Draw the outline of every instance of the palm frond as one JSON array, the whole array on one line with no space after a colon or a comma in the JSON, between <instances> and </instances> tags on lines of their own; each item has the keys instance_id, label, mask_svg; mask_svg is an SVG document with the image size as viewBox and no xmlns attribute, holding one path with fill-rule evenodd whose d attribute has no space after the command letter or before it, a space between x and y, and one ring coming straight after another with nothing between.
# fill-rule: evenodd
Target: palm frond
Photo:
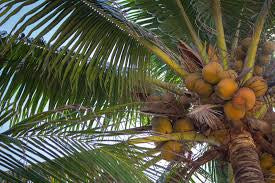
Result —
<instances>
[{"instance_id":1,"label":"palm frond","mask_svg":"<svg viewBox=\"0 0 275 183\"><path fill-rule=\"evenodd\" d=\"M108 146L97 148L95 144L88 144L65 137L60 137L52 135L44 138L34 137L23 138L14 140L10 137L1 135L0 141L1 151L0 156L1 160L0 167L1 178L8 181L17 182L21 180L37 182L48 182L52 179L62 182L66 181L71 182L86 182L92 180L98 182L108 182L112 181L119 182L150 182L150 180L143 174L142 169L134 165L136 164L143 163L142 156L136 157L133 153L138 150L123 148L117 148L112 146Z\"/></svg>"}]
</instances>

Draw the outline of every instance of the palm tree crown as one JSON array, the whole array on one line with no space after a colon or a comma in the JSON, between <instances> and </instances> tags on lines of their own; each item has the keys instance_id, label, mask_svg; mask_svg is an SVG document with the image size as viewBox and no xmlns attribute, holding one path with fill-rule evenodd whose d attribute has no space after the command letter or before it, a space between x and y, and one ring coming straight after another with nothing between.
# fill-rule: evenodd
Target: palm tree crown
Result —
<instances>
[{"instance_id":1,"label":"palm tree crown","mask_svg":"<svg viewBox=\"0 0 275 183\"><path fill-rule=\"evenodd\" d=\"M44 0L40 1L28 0L0 0L0 26L13 25L10 31L0 33L0 125L3 130L0 136L0 173L2 182L186 182L273 182L275 178L274 89L274 50L275 4L270 0L157 0Z\"/></svg>"}]
</instances>

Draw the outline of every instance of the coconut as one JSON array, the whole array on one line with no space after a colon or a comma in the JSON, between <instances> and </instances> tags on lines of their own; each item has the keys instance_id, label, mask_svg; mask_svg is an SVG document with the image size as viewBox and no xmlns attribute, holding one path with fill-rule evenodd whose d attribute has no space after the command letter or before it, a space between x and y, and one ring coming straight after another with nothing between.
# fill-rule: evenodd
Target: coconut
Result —
<instances>
[{"instance_id":1,"label":"coconut","mask_svg":"<svg viewBox=\"0 0 275 183\"><path fill-rule=\"evenodd\" d=\"M275 50L275 42L270 41L266 41L268 42L265 42L263 46L263 50L264 54L272 54Z\"/></svg>"},{"instance_id":2,"label":"coconut","mask_svg":"<svg viewBox=\"0 0 275 183\"><path fill-rule=\"evenodd\" d=\"M263 96L264 96L267 90L268 90L268 86L266 81L261 77L257 76L255 76L251 78L245 82L244 86L249 88L253 90L256 96L256 97Z\"/></svg>"},{"instance_id":3,"label":"coconut","mask_svg":"<svg viewBox=\"0 0 275 183\"><path fill-rule=\"evenodd\" d=\"M238 109L233 106L231 101L227 102L224 106L224 110L226 117L230 120L237 121L241 119L245 116L245 110L243 109Z\"/></svg>"},{"instance_id":4,"label":"coconut","mask_svg":"<svg viewBox=\"0 0 275 183\"><path fill-rule=\"evenodd\" d=\"M192 73L188 75L185 79L185 84L187 89L191 91L195 90L194 89L195 83L199 78L200 80L200 75L197 73Z\"/></svg>"},{"instance_id":5,"label":"coconut","mask_svg":"<svg viewBox=\"0 0 275 183\"><path fill-rule=\"evenodd\" d=\"M247 54L243 51L242 46L238 46L235 51L235 55L236 59L244 59L246 55Z\"/></svg>"},{"instance_id":6,"label":"coconut","mask_svg":"<svg viewBox=\"0 0 275 183\"><path fill-rule=\"evenodd\" d=\"M261 167L263 170L267 170L271 168L274 162L272 155L267 153L264 153L260 158L260 163Z\"/></svg>"},{"instance_id":7,"label":"coconut","mask_svg":"<svg viewBox=\"0 0 275 183\"><path fill-rule=\"evenodd\" d=\"M224 100L227 100L231 99L234 94L237 90L238 89L238 85L235 80L228 78L221 80L218 84L216 88L216 92L218 96Z\"/></svg>"},{"instance_id":8,"label":"coconut","mask_svg":"<svg viewBox=\"0 0 275 183\"><path fill-rule=\"evenodd\" d=\"M168 161L175 160L180 152L182 152L183 149L183 145L180 143L176 141L169 141L165 143L164 143L161 148L161 157L166 160Z\"/></svg>"},{"instance_id":9,"label":"coconut","mask_svg":"<svg viewBox=\"0 0 275 183\"><path fill-rule=\"evenodd\" d=\"M213 91L213 89L212 85L211 85L203 80L204 79L201 79L197 80L194 87L194 91L198 94L203 97L207 97L211 95Z\"/></svg>"},{"instance_id":10,"label":"coconut","mask_svg":"<svg viewBox=\"0 0 275 183\"><path fill-rule=\"evenodd\" d=\"M254 93L250 88L244 87L242 88L240 88L234 96L232 100L232 104L234 108L241 109L245 109L245 111L251 110L254 106L256 101L256 97Z\"/></svg>"},{"instance_id":11,"label":"coconut","mask_svg":"<svg viewBox=\"0 0 275 183\"><path fill-rule=\"evenodd\" d=\"M258 59L260 63L265 65L269 64L271 59L271 55L260 55Z\"/></svg>"},{"instance_id":12,"label":"coconut","mask_svg":"<svg viewBox=\"0 0 275 183\"><path fill-rule=\"evenodd\" d=\"M188 119L186 118L183 119L180 119L175 122L173 126L173 130L176 132L183 132L195 130L194 129L193 123Z\"/></svg>"},{"instance_id":13,"label":"coconut","mask_svg":"<svg viewBox=\"0 0 275 183\"><path fill-rule=\"evenodd\" d=\"M241 42L242 49L245 51L247 51L252 41L252 38L250 37L246 37L248 38L243 39Z\"/></svg>"},{"instance_id":14,"label":"coconut","mask_svg":"<svg viewBox=\"0 0 275 183\"><path fill-rule=\"evenodd\" d=\"M264 71L264 68L258 65L255 65L254 68L253 74L256 76L262 76Z\"/></svg>"},{"instance_id":15,"label":"coconut","mask_svg":"<svg viewBox=\"0 0 275 183\"><path fill-rule=\"evenodd\" d=\"M152 120L152 131L164 134L167 134L172 132L172 125L169 119L165 117L154 117Z\"/></svg>"},{"instance_id":16,"label":"coconut","mask_svg":"<svg viewBox=\"0 0 275 183\"><path fill-rule=\"evenodd\" d=\"M235 71L230 69L230 70L220 72L219 75L219 76L221 80L227 78L236 79L238 75Z\"/></svg>"},{"instance_id":17,"label":"coconut","mask_svg":"<svg viewBox=\"0 0 275 183\"><path fill-rule=\"evenodd\" d=\"M243 61L242 60L239 60L235 61L234 65L234 69L238 72L242 72L241 71L243 67Z\"/></svg>"},{"instance_id":18,"label":"coconut","mask_svg":"<svg viewBox=\"0 0 275 183\"><path fill-rule=\"evenodd\" d=\"M202 70L202 75L204 80L212 84L215 84L219 82L220 80L219 75L218 77L219 72L222 72L223 70L222 66L219 63L215 62L211 62L209 63L205 66L204 67Z\"/></svg>"}]
</instances>

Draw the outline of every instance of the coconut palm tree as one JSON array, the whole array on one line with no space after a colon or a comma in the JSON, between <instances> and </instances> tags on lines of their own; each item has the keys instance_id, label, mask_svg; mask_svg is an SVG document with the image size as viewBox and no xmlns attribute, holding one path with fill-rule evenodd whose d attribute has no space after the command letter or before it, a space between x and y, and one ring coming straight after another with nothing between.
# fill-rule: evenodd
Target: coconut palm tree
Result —
<instances>
[{"instance_id":1,"label":"coconut palm tree","mask_svg":"<svg viewBox=\"0 0 275 183\"><path fill-rule=\"evenodd\" d=\"M275 4L267 0L128 0L0 0L0 25L9 25L13 27L8 33L1 32L0 71L1 112L0 123L2 131L0 135L0 174L3 182L182 182L274 182L275 177L274 90L274 20Z\"/></svg>"}]
</instances>

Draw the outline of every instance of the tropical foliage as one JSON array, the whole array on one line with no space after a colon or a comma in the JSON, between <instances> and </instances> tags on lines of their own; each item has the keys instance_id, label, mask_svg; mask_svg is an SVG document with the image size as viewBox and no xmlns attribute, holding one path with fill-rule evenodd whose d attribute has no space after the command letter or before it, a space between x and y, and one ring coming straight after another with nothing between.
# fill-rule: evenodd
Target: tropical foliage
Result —
<instances>
[{"instance_id":1,"label":"tropical foliage","mask_svg":"<svg viewBox=\"0 0 275 183\"><path fill-rule=\"evenodd\" d=\"M1 128L0 141L0 173L3 181L12 182L181 182L233 182L253 182L273 181L275 161L274 111L274 50L275 4L270 0L147 0L0 0L0 26L11 25L12 29L8 32L2 31L0 42L0 124ZM236 85L236 89L230 93L227 84L221 85L219 80L230 77ZM255 101L251 105L251 98L242 97L242 93L248 92L240 89L244 86L249 89L249 93ZM167 121L164 129L157 125L163 117ZM167 142L177 142L177 146L167 146ZM175 127L179 119L184 126ZM243 112L234 108L244 106ZM262 90L254 90L256 83ZM233 107L230 102L234 94Z\"/></svg>"}]
</instances>

